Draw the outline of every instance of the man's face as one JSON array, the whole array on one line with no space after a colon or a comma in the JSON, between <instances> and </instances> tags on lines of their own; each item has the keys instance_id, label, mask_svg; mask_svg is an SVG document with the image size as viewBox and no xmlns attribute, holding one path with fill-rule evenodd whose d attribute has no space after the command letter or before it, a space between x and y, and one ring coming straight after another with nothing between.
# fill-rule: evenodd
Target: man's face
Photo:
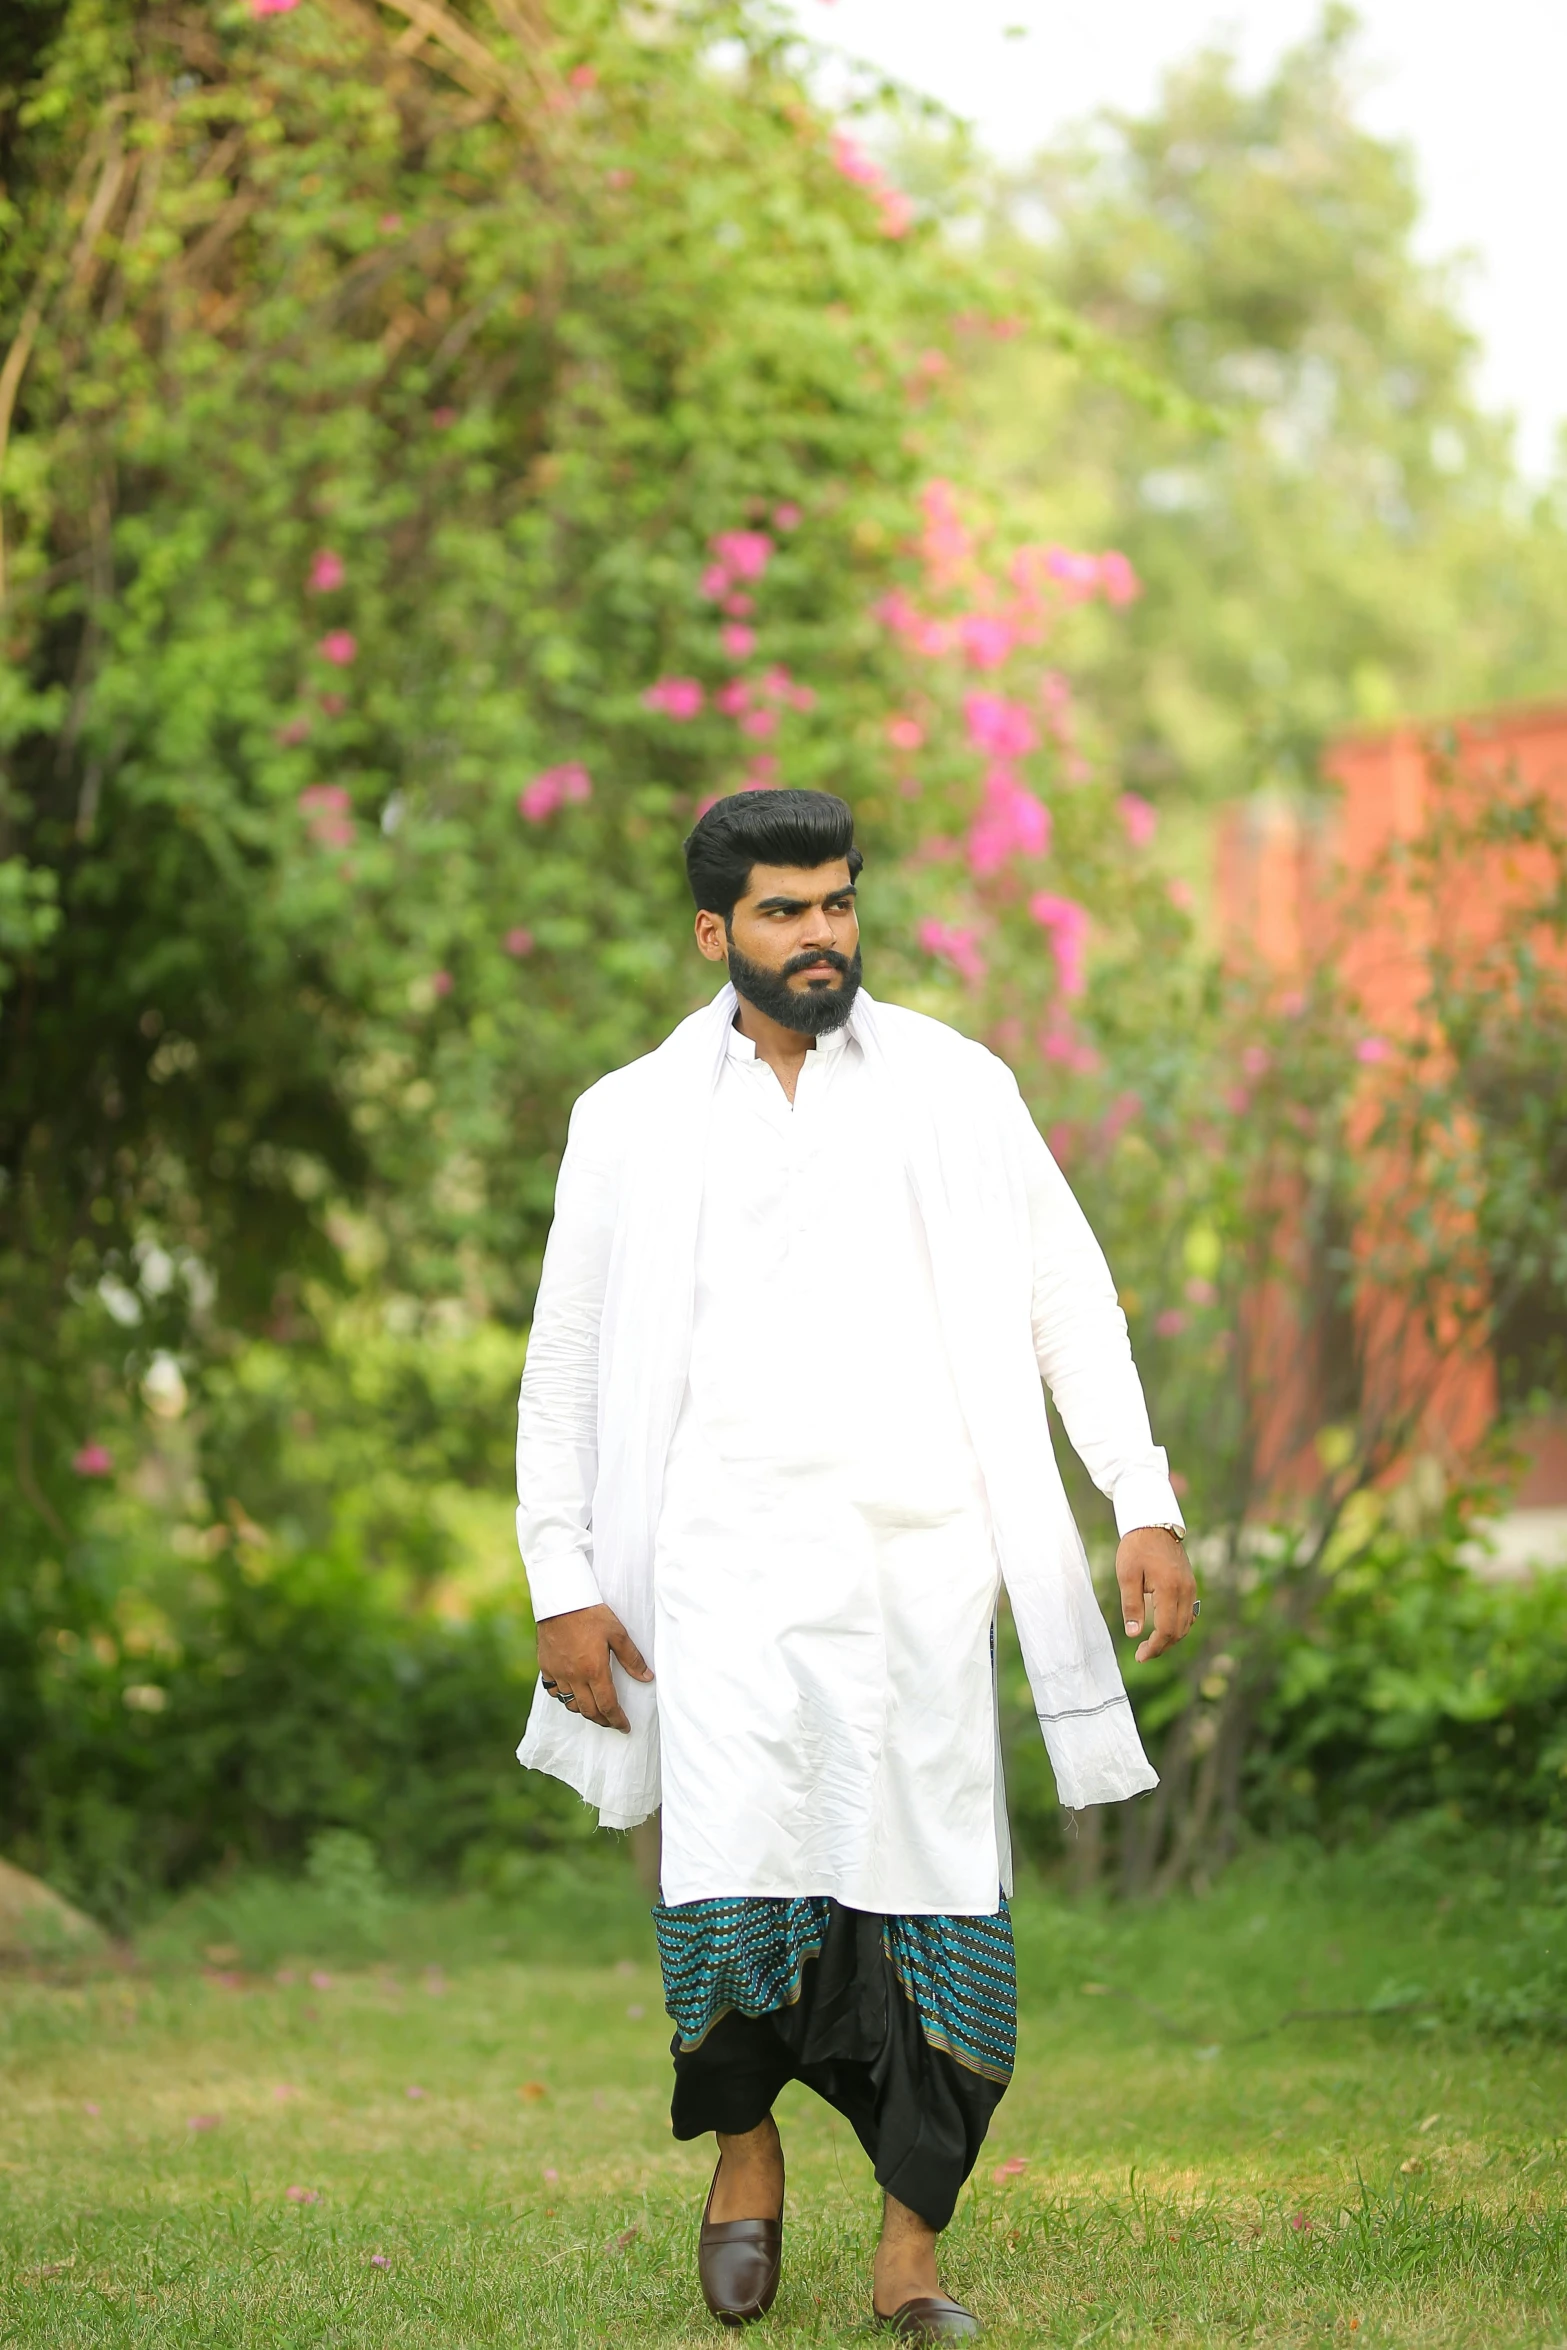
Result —
<instances>
[{"instance_id":1,"label":"man's face","mask_svg":"<svg viewBox=\"0 0 1567 2350\"><path fill-rule=\"evenodd\" d=\"M854 887L845 858L813 869L754 865L745 895L737 902L727 929L721 915L704 911L696 916L696 935L701 952L710 960L729 962L741 994L752 993L742 982L746 968L772 982L762 1008L771 1011L780 993L799 1002L800 1016L785 1023L814 1031L837 1024L830 1014L838 1007L821 1001L819 1013L812 999L835 998L857 986L858 925Z\"/></svg>"}]
</instances>

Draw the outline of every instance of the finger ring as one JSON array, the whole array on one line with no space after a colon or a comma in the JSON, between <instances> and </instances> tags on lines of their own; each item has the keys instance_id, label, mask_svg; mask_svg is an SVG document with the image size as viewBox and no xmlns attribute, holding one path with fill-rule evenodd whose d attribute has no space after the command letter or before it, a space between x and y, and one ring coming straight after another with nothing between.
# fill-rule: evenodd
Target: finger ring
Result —
<instances>
[{"instance_id":1,"label":"finger ring","mask_svg":"<svg viewBox=\"0 0 1567 2350\"><path fill-rule=\"evenodd\" d=\"M1192 1618L1194 1621L1200 1616L1201 1608L1201 1603L1200 1599L1195 1599L1192 1604Z\"/></svg>"}]
</instances>

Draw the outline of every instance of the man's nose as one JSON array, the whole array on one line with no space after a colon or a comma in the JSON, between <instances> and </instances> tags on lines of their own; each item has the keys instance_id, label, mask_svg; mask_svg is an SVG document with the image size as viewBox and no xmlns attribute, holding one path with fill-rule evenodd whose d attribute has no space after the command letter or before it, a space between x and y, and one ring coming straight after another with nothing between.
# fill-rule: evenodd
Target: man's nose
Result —
<instances>
[{"instance_id":1,"label":"man's nose","mask_svg":"<svg viewBox=\"0 0 1567 2350\"><path fill-rule=\"evenodd\" d=\"M802 936L805 944L833 946L834 942L833 928L824 908L817 906L810 909L803 924Z\"/></svg>"}]
</instances>

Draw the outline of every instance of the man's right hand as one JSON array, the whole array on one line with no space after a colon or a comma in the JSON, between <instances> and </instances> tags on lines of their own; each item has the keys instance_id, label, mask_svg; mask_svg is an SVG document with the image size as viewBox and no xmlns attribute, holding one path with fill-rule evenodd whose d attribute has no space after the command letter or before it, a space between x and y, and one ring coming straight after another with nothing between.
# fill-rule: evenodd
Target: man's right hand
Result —
<instances>
[{"instance_id":1,"label":"man's right hand","mask_svg":"<svg viewBox=\"0 0 1567 2350\"><path fill-rule=\"evenodd\" d=\"M541 1676L557 1702L567 1703L567 1709L598 1725L629 1733L630 1724L615 1694L610 1663L612 1654L633 1679L651 1683L653 1675L613 1610L600 1604L548 1617L537 1625L537 1651Z\"/></svg>"}]
</instances>

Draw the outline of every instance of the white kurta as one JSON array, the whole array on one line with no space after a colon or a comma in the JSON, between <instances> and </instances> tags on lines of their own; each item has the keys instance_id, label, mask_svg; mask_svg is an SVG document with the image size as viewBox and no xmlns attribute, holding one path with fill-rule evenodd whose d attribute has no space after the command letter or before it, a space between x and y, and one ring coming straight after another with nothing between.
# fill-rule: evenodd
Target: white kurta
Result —
<instances>
[{"instance_id":1,"label":"white kurta","mask_svg":"<svg viewBox=\"0 0 1567 2350\"><path fill-rule=\"evenodd\" d=\"M666 1802L666 1897L830 1893L869 1909L989 1912L1006 1865L988 1643L998 1572L1006 1587L1062 1803L1119 1801L1153 1785L1051 1451L1041 1377L1121 1530L1180 1520L1103 1255L1001 1062L949 1028L861 994L846 1035L819 1043L803 1070L795 1108L732 1025L737 1001L728 987L648 1057L600 1081L575 1106L523 1381L518 1438L519 1538L539 1619L606 1600L655 1668L652 1687L615 1675L630 1737L579 1720L537 1689L519 1759L567 1780L611 1827L632 1825Z\"/></svg>"},{"instance_id":2,"label":"white kurta","mask_svg":"<svg viewBox=\"0 0 1567 2350\"><path fill-rule=\"evenodd\" d=\"M732 1030L707 1135L687 1386L669 1455L653 1562L663 1794L663 1896L672 1903L716 1895L826 1893L865 1911L991 1911L1006 1873L989 1639L1000 1582L981 1475L946 1355L928 1249L901 1154L877 1107L860 1046L846 1031L821 1039L803 1064L793 1105L748 1040Z\"/></svg>"}]
</instances>

